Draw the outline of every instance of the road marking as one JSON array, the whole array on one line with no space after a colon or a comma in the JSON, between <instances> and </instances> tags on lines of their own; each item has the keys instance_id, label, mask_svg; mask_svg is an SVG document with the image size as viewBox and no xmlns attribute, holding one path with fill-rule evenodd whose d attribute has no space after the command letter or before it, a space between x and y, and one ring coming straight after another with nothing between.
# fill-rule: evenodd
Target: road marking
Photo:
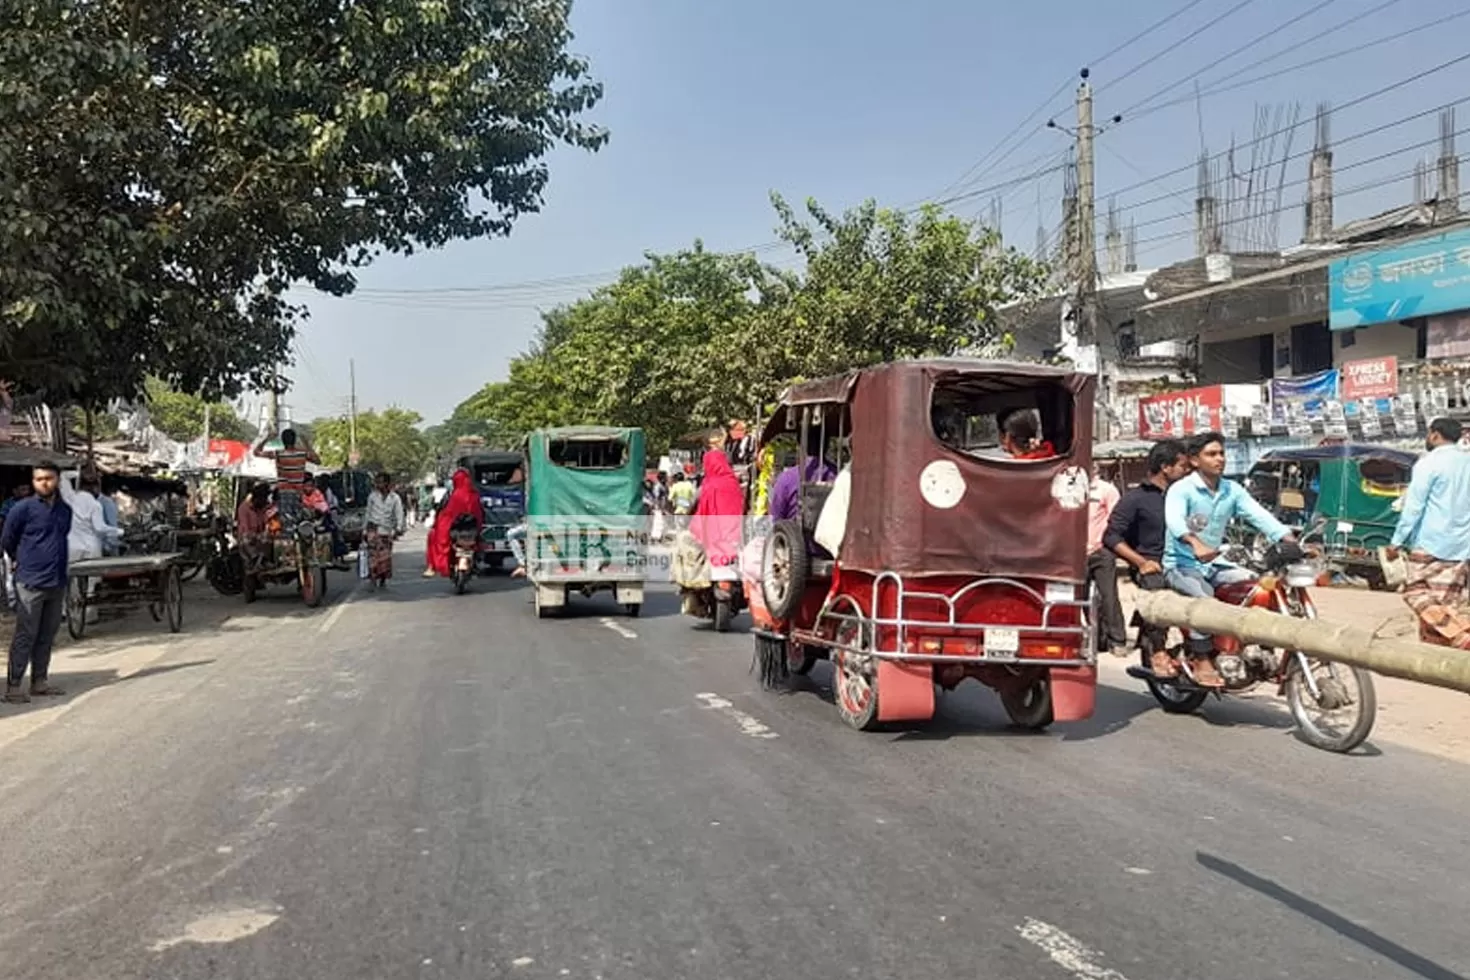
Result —
<instances>
[{"instance_id":1,"label":"road marking","mask_svg":"<svg viewBox=\"0 0 1470 980\"><path fill-rule=\"evenodd\" d=\"M1123 974L1115 970L1098 965L1097 961L1102 955L1053 925L1028 917L1024 924L1016 927L1021 936L1047 953L1052 961L1075 976L1084 980L1128 980Z\"/></svg>"},{"instance_id":2,"label":"road marking","mask_svg":"<svg viewBox=\"0 0 1470 980\"><path fill-rule=\"evenodd\" d=\"M600 622L605 627L613 631L626 639L637 639L637 633L624 625L610 618L603 618Z\"/></svg>"},{"instance_id":3,"label":"road marking","mask_svg":"<svg viewBox=\"0 0 1470 980\"><path fill-rule=\"evenodd\" d=\"M157 940L149 947L152 952L162 952L183 944L228 944L258 933L279 919L282 911L278 905L259 908L227 909L203 916L187 924L180 935Z\"/></svg>"},{"instance_id":4,"label":"road marking","mask_svg":"<svg viewBox=\"0 0 1470 980\"><path fill-rule=\"evenodd\" d=\"M357 586L343 597L336 605L319 628L319 634L325 634L334 626L341 617L347 607L361 591L361 586Z\"/></svg>"},{"instance_id":5,"label":"road marking","mask_svg":"<svg viewBox=\"0 0 1470 980\"><path fill-rule=\"evenodd\" d=\"M778 734L754 717L734 707L732 702L714 693L701 693L696 695L697 699L703 702L707 708L720 711L733 719L739 724L742 734L756 738L769 739L778 738Z\"/></svg>"}]
</instances>

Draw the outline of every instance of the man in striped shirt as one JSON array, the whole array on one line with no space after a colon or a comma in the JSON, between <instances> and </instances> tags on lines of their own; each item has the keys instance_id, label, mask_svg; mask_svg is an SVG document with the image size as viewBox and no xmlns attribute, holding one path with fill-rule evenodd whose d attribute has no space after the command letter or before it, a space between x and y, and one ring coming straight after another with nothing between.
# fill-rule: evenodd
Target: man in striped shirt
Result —
<instances>
[{"instance_id":1,"label":"man in striped shirt","mask_svg":"<svg viewBox=\"0 0 1470 980\"><path fill-rule=\"evenodd\" d=\"M319 464L319 458L309 445L304 442L293 429L288 428L280 432L281 450L266 449L269 434L262 437L254 452L257 457L275 460L278 490L301 492L308 481L307 464Z\"/></svg>"}]
</instances>

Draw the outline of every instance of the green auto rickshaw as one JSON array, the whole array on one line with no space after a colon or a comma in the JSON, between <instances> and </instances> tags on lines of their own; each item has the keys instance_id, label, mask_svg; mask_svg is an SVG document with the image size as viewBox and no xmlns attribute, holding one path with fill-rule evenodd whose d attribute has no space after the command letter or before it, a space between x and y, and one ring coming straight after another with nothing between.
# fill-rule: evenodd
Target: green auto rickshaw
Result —
<instances>
[{"instance_id":1,"label":"green auto rickshaw","mask_svg":"<svg viewBox=\"0 0 1470 980\"><path fill-rule=\"evenodd\" d=\"M645 443L641 428L582 426L536 430L527 437L524 453L526 465L526 542L527 576L534 589L536 614L540 619L565 606L574 591L589 597L600 591L611 591L630 617L639 615L644 597L648 536L644 499Z\"/></svg>"},{"instance_id":2,"label":"green auto rickshaw","mask_svg":"<svg viewBox=\"0 0 1470 980\"><path fill-rule=\"evenodd\" d=\"M1417 454L1389 446L1347 443L1268 451L1252 466L1246 482L1253 495L1287 524L1299 529L1303 544L1321 548L1328 559L1345 573L1363 578L1374 590L1387 587L1377 549L1389 544L1397 524L1401 503Z\"/></svg>"}]
</instances>

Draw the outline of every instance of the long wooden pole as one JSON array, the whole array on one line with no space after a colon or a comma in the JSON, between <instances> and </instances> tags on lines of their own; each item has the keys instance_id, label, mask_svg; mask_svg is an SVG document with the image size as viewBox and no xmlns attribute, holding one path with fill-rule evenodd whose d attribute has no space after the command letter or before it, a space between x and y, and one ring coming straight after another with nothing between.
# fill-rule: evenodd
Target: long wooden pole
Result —
<instances>
[{"instance_id":1,"label":"long wooden pole","mask_svg":"<svg viewBox=\"0 0 1470 980\"><path fill-rule=\"evenodd\" d=\"M1322 620L1292 618L1261 609L1246 609L1210 599L1186 597L1171 591L1139 592L1136 609L1144 619L1156 625L1190 628L1214 635L1231 635L1246 643L1275 648L1300 651L1314 657L1368 669L1376 673L1439 687L1470 693L1470 652L1435 646L1415 641L1378 637L1368 630Z\"/></svg>"}]
</instances>

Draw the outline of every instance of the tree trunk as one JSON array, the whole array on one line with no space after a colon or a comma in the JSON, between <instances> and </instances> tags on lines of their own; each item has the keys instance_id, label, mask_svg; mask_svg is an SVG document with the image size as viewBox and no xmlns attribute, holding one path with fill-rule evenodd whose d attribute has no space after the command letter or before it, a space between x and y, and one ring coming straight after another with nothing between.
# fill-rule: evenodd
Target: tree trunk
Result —
<instances>
[{"instance_id":1,"label":"tree trunk","mask_svg":"<svg viewBox=\"0 0 1470 980\"><path fill-rule=\"evenodd\" d=\"M1235 636L1245 643L1303 652L1311 656L1367 669L1379 674L1470 693L1470 653L1408 640L1380 638L1365 629L1318 620L1292 618L1261 609L1246 609L1210 599L1192 599L1170 591L1139 592L1136 609L1145 620L1160 626L1188 627L1210 634Z\"/></svg>"}]
</instances>

